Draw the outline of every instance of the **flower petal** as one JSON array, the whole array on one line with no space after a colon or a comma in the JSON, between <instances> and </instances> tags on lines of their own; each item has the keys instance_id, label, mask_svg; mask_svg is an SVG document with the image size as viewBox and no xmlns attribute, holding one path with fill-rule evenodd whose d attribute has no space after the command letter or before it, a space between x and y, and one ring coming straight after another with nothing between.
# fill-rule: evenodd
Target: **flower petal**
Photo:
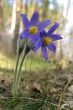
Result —
<instances>
[{"instance_id":1,"label":"flower petal","mask_svg":"<svg viewBox=\"0 0 73 110\"><path fill-rule=\"evenodd\" d=\"M49 20L45 20L43 21L38 23L37 25L40 30L42 30L50 24L50 21Z\"/></svg>"},{"instance_id":2,"label":"flower petal","mask_svg":"<svg viewBox=\"0 0 73 110\"><path fill-rule=\"evenodd\" d=\"M43 29L40 33L40 38L43 39L46 35L46 31L44 30Z\"/></svg>"},{"instance_id":3,"label":"flower petal","mask_svg":"<svg viewBox=\"0 0 73 110\"><path fill-rule=\"evenodd\" d=\"M59 26L59 24L57 23L53 23L55 24L51 27L47 33L47 35L52 34Z\"/></svg>"},{"instance_id":4,"label":"flower petal","mask_svg":"<svg viewBox=\"0 0 73 110\"><path fill-rule=\"evenodd\" d=\"M25 28L28 28L30 25L28 18L27 18L26 14L21 14L21 17Z\"/></svg>"},{"instance_id":5,"label":"flower petal","mask_svg":"<svg viewBox=\"0 0 73 110\"><path fill-rule=\"evenodd\" d=\"M53 42L47 46L49 49L55 53L56 49L56 47L54 43Z\"/></svg>"},{"instance_id":6,"label":"flower petal","mask_svg":"<svg viewBox=\"0 0 73 110\"><path fill-rule=\"evenodd\" d=\"M24 30L20 35L20 39L28 38L29 35L28 30Z\"/></svg>"},{"instance_id":7,"label":"flower petal","mask_svg":"<svg viewBox=\"0 0 73 110\"><path fill-rule=\"evenodd\" d=\"M37 23L39 16L38 12L36 11L35 11L32 16L31 21L30 19L30 24L34 25L35 24Z\"/></svg>"},{"instance_id":8,"label":"flower petal","mask_svg":"<svg viewBox=\"0 0 73 110\"><path fill-rule=\"evenodd\" d=\"M41 40L39 40L33 45L35 46L31 49L34 51L38 50L41 46L42 44Z\"/></svg>"},{"instance_id":9,"label":"flower petal","mask_svg":"<svg viewBox=\"0 0 73 110\"><path fill-rule=\"evenodd\" d=\"M56 40L62 39L61 35L59 34L51 34L50 36L54 42Z\"/></svg>"},{"instance_id":10,"label":"flower petal","mask_svg":"<svg viewBox=\"0 0 73 110\"><path fill-rule=\"evenodd\" d=\"M41 48L42 53L43 57L47 60L48 59L48 55L46 46L42 45Z\"/></svg>"},{"instance_id":11,"label":"flower petal","mask_svg":"<svg viewBox=\"0 0 73 110\"><path fill-rule=\"evenodd\" d=\"M36 43L40 38L40 33L36 33L38 34L31 34L27 37L34 43Z\"/></svg>"}]
</instances>

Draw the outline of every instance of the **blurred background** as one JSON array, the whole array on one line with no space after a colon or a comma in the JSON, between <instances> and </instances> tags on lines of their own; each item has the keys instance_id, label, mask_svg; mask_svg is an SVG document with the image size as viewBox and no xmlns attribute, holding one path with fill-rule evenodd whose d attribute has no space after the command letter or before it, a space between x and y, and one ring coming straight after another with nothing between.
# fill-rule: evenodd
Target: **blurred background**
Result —
<instances>
[{"instance_id":1,"label":"blurred background","mask_svg":"<svg viewBox=\"0 0 73 110\"><path fill-rule=\"evenodd\" d=\"M56 105L59 101L60 97L60 93L61 95L63 90L65 92L67 93L62 93L67 96L66 97L67 101L70 100L71 102L70 101L71 104L68 102L64 105L72 105L71 110L73 110L72 107L73 109L73 0L0 0L0 96L3 94L4 97L8 97L12 95L8 95L12 93L8 91L12 90L11 89L13 79L13 75L16 61L17 43L17 40L19 36L23 30L23 24L20 15L22 13L26 13L29 19L30 19L34 11L36 10L38 11L40 16L39 19L41 21L45 19L48 19L52 21L51 26L55 23L53 22L58 22L59 24L59 28L54 32L56 33L60 33L63 38L62 40L55 42L57 47L56 53L54 55L53 53L49 51L48 54L49 58L48 60L50 61L45 61L43 57L42 56L40 49L35 53L32 50L27 56L25 60L23 65L21 78L19 91L17 92L26 94L29 92L32 98L36 99L40 96L37 95L37 89L39 94L40 92L41 94L41 90L44 90L44 94L43 100L46 97L44 104L47 105L46 101L47 101L46 93L50 95L47 96L51 97L49 100L49 102L57 102L53 105ZM27 103L25 103L23 99L23 105L20 105L22 102L22 100L19 105L19 103L19 102L17 99L18 104L16 103L14 104L12 100L10 100L12 101L7 103L7 98L5 98L6 102L8 105L8 107L10 107L9 103L13 103L9 109L8 108L5 110L9 110L13 109L13 106L19 106L14 109L17 110L23 107L25 107L27 108L27 106L23 106ZM52 108L49 110L56 110L56 108ZM60 102L66 102L66 100L63 100ZM43 105L44 109L47 110ZM32 94L35 92L35 93L33 96ZM2 102L2 97L1 100L0 102ZM52 97L52 101L50 100ZM48 30L50 27L49 25ZM35 103L34 99L32 102L34 101ZM0 110L4 110L2 109L0 109ZM30 107L28 107L29 108L30 110ZM69 110L71 109L66 109Z\"/></svg>"},{"instance_id":2,"label":"blurred background","mask_svg":"<svg viewBox=\"0 0 73 110\"><path fill-rule=\"evenodd\" d=\"M56 32L56 33L60 33L62 35L63 39L57 42L56 43L57 49L56 54L50 53L49 51L49 59L54 63L58 63L64 68L68 66L68 64L72 64L73 60L73 21L73 13L72 15L73 7L73 0L0 0L0 68L13 68L15 63L17 39L22 31L23 31L23 26L22 21L20 15L22 13L26 13L29 19L30 19L35 9L36 10L39 12L40 16L40 20L48 19L52 21L52 25L51 23L52 26L54 22L58 22L59 23L59 27ZM38 61L42 64L41 62L45 63L45 64L42 65L46 65L46 63L42 58L42 56L40 50L36 53L38 54L31 52L30 55L27 57L29 57L29 61L28 59L27 64L30 64L31 60L30 59L34 60L33 61L34 66L37 66L41 64L38 64Z\"/></svg>"}]
</instances>

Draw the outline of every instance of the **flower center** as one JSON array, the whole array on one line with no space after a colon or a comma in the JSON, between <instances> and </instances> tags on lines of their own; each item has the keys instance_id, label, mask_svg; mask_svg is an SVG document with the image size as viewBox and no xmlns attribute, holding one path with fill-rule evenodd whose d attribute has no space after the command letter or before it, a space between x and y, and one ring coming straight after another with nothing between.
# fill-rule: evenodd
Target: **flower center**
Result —
<instances>
[{"instance_id":1,"label":"flower center","mask_svg":"<svg viewBox=\"0 0 73 110\"><path fill-rule=\"evenodd\" d=\"M43 40L44 44L48 45L48 44L52 43L52 39L49 37L45 37Z\"/></svg>"},{"instance_id":2,"label":"flower center","mask_svg":"<svg viewBox=\"0 0 73 110\"><path fill-rule=\"evenodd\" d=\"M29 32L32 34L36 34L38 31L38 27L34 26L33 26L29 28Z\"/></svg>"}]
</instances>

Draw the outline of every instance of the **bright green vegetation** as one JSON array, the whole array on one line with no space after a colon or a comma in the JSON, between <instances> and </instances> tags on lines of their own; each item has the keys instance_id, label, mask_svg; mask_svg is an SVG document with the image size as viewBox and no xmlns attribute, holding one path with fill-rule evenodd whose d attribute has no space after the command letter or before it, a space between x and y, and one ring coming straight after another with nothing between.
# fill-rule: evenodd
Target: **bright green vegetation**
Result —
<instances>
[{"instance_id":1,"label":"bright green vegetation","mask_svg":"<svg viewBox=\"0 0 73 110\"><path fill-rule=\"evenodd\" d=\"M53 68L52 69L56 67L53 65L53 62L49 62L45 63L47 62L43 59L27 58L26 56L26 58L23 65L22 70L28 69L27 70L28 72L29 68L31 70L36 70L39 69L37 70L44 69L46 68L47 69L51 68L49 69ZM8 70L13 69L14 69L16 61L16 58L12 58L4 56L5 55L0 54L0 68L5 69L10 69Z\"/></svg>"}]
</instances>

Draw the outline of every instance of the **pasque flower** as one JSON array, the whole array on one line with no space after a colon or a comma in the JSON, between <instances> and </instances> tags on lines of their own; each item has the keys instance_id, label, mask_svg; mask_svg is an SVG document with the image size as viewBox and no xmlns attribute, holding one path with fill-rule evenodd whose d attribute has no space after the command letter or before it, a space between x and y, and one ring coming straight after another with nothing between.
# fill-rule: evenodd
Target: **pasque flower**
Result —
<instances>
[{"instance_id":1,"label":"pasque flower","mask_svg":"<svg viewBox=\"0 0 73 110\"><path fill-rule=\"evenodd\" d=\"M24 26L24 31L21 33L20 38L20 39L24 39L27 38L32 41L32 43L38 42L37 41L40 37L40 31L44 29L44 28L50 24L50 21L49 20L45 20L41 22L38 22L39 15L37 11L35 11L32 16L30 22L28 19L26 15L27 14L21 14L22 19Z\"/></svg>"},{"instance_id":2,"label":"pasque flower","mask_svg":"<svg viewBox=\"0 0 73 110\"><path fill-rule=\"evenodd\" d=\"M48 58L48 54L47 49L49 49L54 52L56 51L56 47L53 41L58 40L63 38L59 35L61 34L54 34L53 32L57 29L59 25L58 23L54 23L54 24L48 31L47 33L44 29L44 28L50 24L50 21L49 20L45 20L41 22L38 22L39 15L38 12L35 11L32 16L30 22L28 19L26 15L27 14L21 14L22 19L24 26L24 31L21 33L20 38L18 41L18 49L17 58L16 65L14 73L14 78L13 83L12 94L14 99L17 94L17 91L19 87L20 79L20 75L23 63L23 60L24 62L26 55L30 52L31 48L34 52L35 51L37 50L41 47L43 57L47 60ZM21 56L21 61L20 59Z\"/></svg>"},{"instance_id":3,"label":"pasque flower","mask_svg":"<svg viewBox=\"0 0 73 110\"><path fill-rule=\"evenodd\" d=\"M59 35L61 34L54 34L53 32L58 28L59 24L58 23L54 23L54 24L48 31L47 33L45 30L44 30L40 32L40 40L34 45L33 50L36 51L40 46L41 48L42 54L45 59L48 59L48 55L47 48L53 52L57 51L56 50L56 47L53 41L58 40L63 38Z\"/></svg>"},{"instance_id":4,"label":"pasque flower","mask_svg":"<svg viewBox=\"0 0 73 110\"><path fill-rule=\"evenodd\" d=\"M23 62L26 56L30 51L36 43L37 42L39 41L40 37L40 33L44 28L50 24L50 21L49 20L45 20L41 22L38 22L39 15L38 12L35 11L32 16L30 22L28 19L26 15L27 14L21 14L22 19L24 26L24 31L21 33L20 38L18 42L18 55L15 69L14 76L13 86L12 93L15 98L15 95L17 95L17 91L19 86L20 78L21 69L23 64ZM21 55L22 57L20 61L20 59Z\"/></svg>"}]
</instances>

